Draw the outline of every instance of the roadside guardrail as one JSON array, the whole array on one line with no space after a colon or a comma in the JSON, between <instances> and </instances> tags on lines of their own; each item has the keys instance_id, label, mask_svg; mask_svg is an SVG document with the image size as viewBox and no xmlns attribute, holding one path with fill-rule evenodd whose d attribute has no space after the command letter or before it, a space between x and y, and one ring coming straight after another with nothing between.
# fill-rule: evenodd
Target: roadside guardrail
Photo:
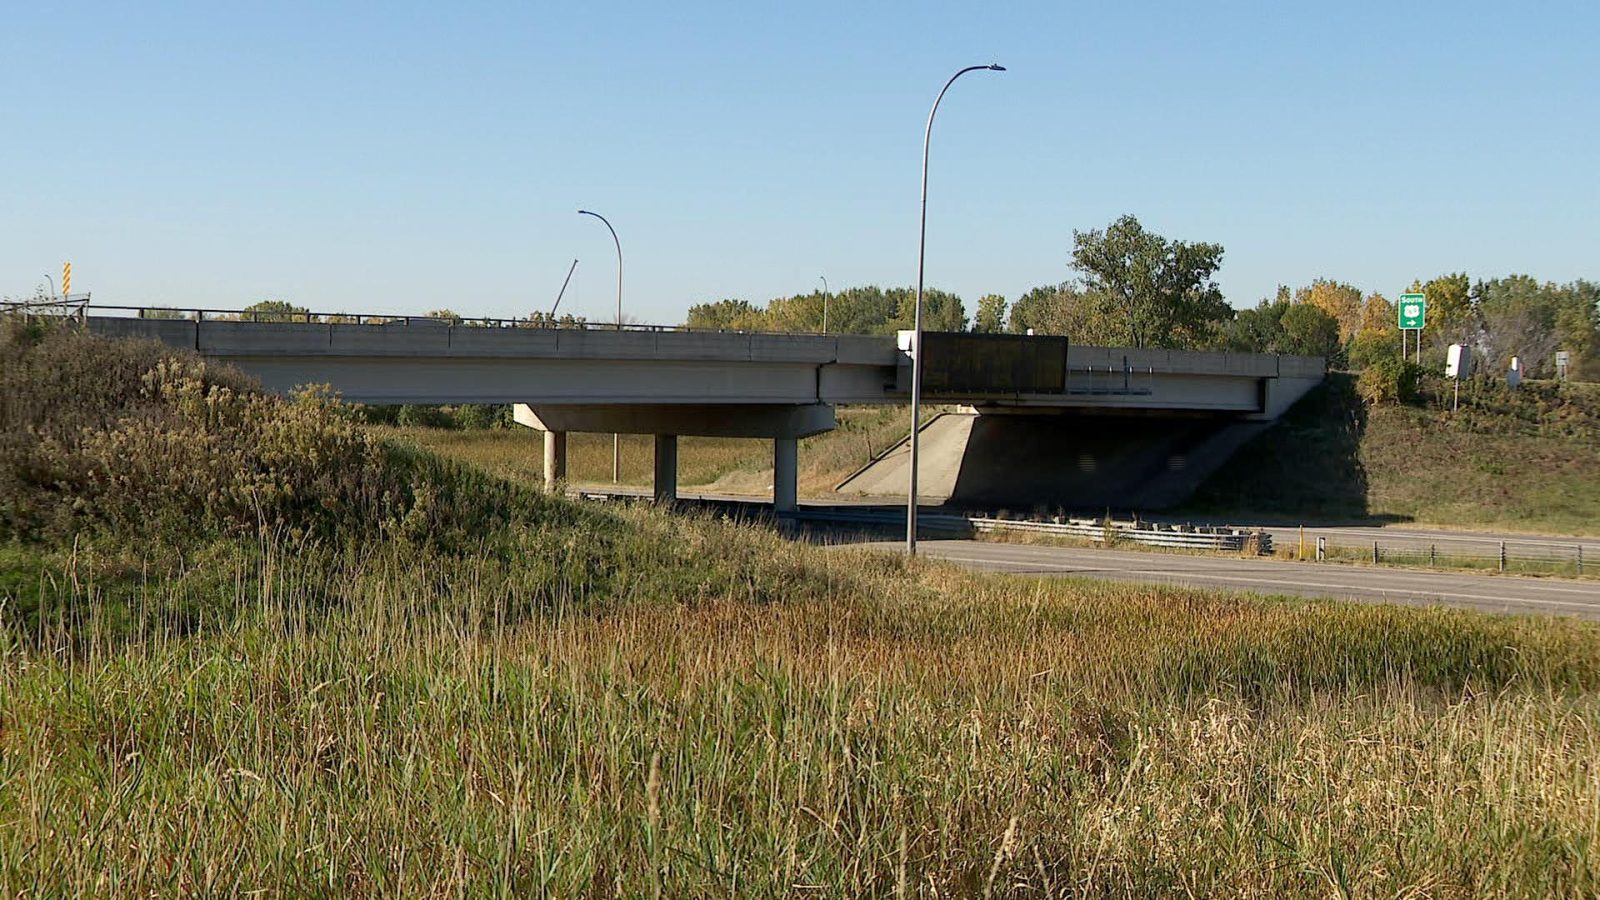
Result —
<instances>
[{"instance_id":1,"label":"roadside guardrail","mask_svg":"<svg viewBox=\"0 0 1600 900\"><path fill-rule=\"evenodd\" d=\"M1017 532L1076 538L1106 544L1126 543L1168 548L1272 554L1272 537L1267 532L1221 526L1141 525L1110 520L1053 518L1048 520L1020 519L941 513L918 515L919 529L965 534L972 533ZM898 510L835 508L830 509L803 508L790 516L793 520L878 526L904 525L905 513Z\"/></svg>"}]
</instances>

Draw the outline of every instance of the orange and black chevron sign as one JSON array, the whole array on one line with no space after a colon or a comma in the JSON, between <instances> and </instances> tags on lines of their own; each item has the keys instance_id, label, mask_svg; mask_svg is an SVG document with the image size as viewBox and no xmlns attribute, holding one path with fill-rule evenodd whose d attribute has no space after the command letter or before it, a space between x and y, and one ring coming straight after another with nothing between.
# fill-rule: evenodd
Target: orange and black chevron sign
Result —
<instances>
[{"instance_id":1,"label":"orange and black chevron sign","mask_svg":"<svg viewBox=\"0 0 1600 900\"><path fill-rule=\"evenodd\" d=\"M62 293L63 297L67 296L70 292L71 282L71 262L64 262L62 273Z\"/></svg>"}]
</instances>

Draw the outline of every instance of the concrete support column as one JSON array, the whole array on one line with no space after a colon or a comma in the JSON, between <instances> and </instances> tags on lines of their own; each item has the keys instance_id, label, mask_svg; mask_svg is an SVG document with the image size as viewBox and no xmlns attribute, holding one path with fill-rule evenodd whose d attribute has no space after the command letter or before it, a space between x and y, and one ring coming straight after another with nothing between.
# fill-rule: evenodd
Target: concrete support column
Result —
<instances>
[{"instance_id":1,"label":"concrete support column","mask_svg":"<svg viewBox=\"0 0 1600 900\"><path fill-rule=\"evenodd\" d=\"M545 487L548 492L558 491L560 483L565 481L567 474L567 432L545 431L543 435L544 439L544 461L543 466Z\"/></svg>"},{"instance_id":2,"label":"concrete support column","mask_svg":"<svg viewBox=\"0 0 1600 900\"><path fill-rule=\"evenodd\" d=\"M791 513L797 510L797 480L798 442L796 438L775 438L774 443L774 467L773 498L774 508L777 513Z\"/></svg>"},{"instance_id":3,"label":"concrete support column","mask_svg":"<svg viewBox=\"0 0 1600 900\"><path fill-rule=\"evenodd\" d=\"M654 500L661 504L672 504L677 498L677 436L657 434L655 438L654 465Z\"/></svg>"}]
</instances>

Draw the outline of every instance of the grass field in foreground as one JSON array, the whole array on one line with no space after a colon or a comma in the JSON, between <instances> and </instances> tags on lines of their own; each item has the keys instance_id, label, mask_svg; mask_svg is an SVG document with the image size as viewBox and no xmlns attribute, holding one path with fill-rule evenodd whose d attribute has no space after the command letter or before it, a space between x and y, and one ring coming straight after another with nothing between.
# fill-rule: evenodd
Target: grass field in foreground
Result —
<instances>
[{"instance_id":1,"label":"grass field in foreground","mask_svg":"<svg viewBox=\"0 0 1600 900\"><path fill-rule=\"evenodd\" d=\"M10 616L0 654L0 893L222 893L763 895L1165 893L1224 895L1579 895L1600 892L1600 630L1578 622L1487 617L1452 611L1267 601L1184 590L976 576L945 567L792 545L729 525L632 509L612 519L619 579L581 584L543 536L510 554L461 559L385 541L339 561L281 548L214 550L172 576L86 555L8 559L8 568L72 574L9 585L7 610L21 593L61 594L26 624ZM128 621L158 621L139 610L212 602L218 612L184 628L117 629L84 595L114 593L127 586ZM74 598L91 618L65 628Z\"/></svg>"},{"instance_id":2,"label":"grass field in foreground","mask_svg":"<svg viewBox=\"0 0 1600 900\"><path fill-rule=\"evenodd\" d=\"M0 896L347 896L1202 895L1589 896L1600 892L1600 627L1575 621L1264 599L1177 589L983 576L937 564L796 544L744 523L553 498L416 450L375 441L325 394L266 397L239 374L160 347L0 318L0 699Z\"/></svg>"}]
</instances>

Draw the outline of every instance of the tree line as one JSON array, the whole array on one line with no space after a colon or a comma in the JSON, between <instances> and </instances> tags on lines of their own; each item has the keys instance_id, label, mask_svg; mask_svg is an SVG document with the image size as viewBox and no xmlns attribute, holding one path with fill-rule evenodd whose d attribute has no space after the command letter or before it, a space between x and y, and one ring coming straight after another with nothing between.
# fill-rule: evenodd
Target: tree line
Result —
<instances>
[{"instance_id":1,"label":"tree line","mask_svg":"<svg viewBox=\"0 0 1600 900\"><path fill-rule=\"evenodd\" d=\"M1012 302L997 294L983 295L970 322L961 296L937 289L925 290L924 327L929 330L1064 335L1076 344L1314 355L1328 358L1332 366L1358 370L1399 365L1402 345L1394 299L1335 279L1323 278L1295 289L1285 285L1253 307L1234 310L1214 280L1225 252L1219 243L1176 241L1147 230L1130 214L1101 229L1074 232L1070 262L1075 278L1029 290ZM1552 377L1557 349L1570 353L1570 377L1600 381L1600 284L1582 279L1560 285L1521 274L1475 280L1461 272L1415 281L1408 291L1426 293L1428 310L1421 343L1429 366L1442 367L1445 347L1455 342L1471 348L1482 372L1503 372L1516 355L1528 377ZM752 331L822 332L825 298L829 333L884 334L910 328L914 289L867 286L825 295L819 291L773 299L764 308L738 298L692 305L684 324L694 328Z\"/></svg>"}]
</instances>

